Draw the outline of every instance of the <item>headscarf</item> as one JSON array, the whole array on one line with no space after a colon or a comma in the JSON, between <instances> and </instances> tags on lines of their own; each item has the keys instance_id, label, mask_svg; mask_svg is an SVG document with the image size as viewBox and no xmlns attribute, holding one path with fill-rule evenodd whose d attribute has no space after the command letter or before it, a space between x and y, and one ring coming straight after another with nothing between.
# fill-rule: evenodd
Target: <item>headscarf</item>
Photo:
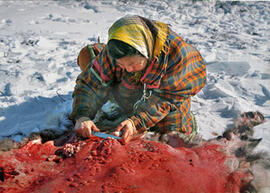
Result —
<instances>
[{"instance_id":1,"label":"headscarf","mask_svg":"<svg viewBox=\"0 0 270 193\"><path fill-rule=\"evenodd\" d=\"M148 59L151 60L158 57L160 53L165 47L165 42L167 38L168 34L168 28L167 24L160 22L152 20L147 19L136 15L128 16L123 17L118 20L110 27L109 32L109 36L108 41L114 39L122 41L128 44L139 51L143 55Z\"/></svg>"}]
</instances>

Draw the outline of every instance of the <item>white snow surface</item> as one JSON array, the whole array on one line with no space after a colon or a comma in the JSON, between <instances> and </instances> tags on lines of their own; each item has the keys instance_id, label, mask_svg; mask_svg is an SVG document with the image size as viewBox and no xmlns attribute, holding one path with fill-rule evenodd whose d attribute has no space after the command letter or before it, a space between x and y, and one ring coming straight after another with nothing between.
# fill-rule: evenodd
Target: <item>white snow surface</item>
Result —
<instances>
[{"instance_id":1,"label":"white snow surface","mask_svg":"<svg viewBox=\"0 0 270 193\"><path fill-rule=\"evenodd\" d=\"M269 26L270 2L265 1L261 2L244 1L234 2L159 0L134 0L104 1L100 0L90 1L69 0L59 1L10 1L0 0L0 123L0 139L4 137L10 137L17 141L30 134L45 129L53 129L59 132L65 131L67 125L71 124L67 117L72 108L72 94L76 78L81 73L76 61L78 53L83 46L96 42L98 37L106 44L108 28L119 18L129 14L139 15L171 24L171 28L185 40L195 46L200 52L207 63L207 85L192 100L192 110L195 114L200 131L198 132L206 139L216 137L232 124L234 119L242 112L251 111L260 111L266 118L266 123L255 128L255 137L264 139L257 148L261 150L269 151L270 147L270 34Z\"/></svg>"}]
</instances>

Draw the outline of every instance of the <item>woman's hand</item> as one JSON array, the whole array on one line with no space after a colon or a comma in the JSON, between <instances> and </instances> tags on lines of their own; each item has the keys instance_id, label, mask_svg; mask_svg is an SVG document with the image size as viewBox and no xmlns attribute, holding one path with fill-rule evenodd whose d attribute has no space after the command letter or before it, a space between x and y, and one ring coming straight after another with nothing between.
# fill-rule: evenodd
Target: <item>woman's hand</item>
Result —
<instances>
[{"instance_id":1,"label":"woman's hand","mask_svg":"<svg viewBox=\"0 0 270 193\"><path fill-rule=\"evenodd\" d=\"M80 119L76 120L75 128L75 132L81 136L85 138L90 138L92 135L92 130L96 132L99 132L99 130L96 126L93 121L92 121L87 117L81 117Z\"/></svg>"},{"instance_id":2,"label":"woman's hand","mask_svg":"<svg viewBox=\"0 0 270 193\"><path fill-rule=\"evenodd\" d=\"M125 143L129 142L132 138L133 135L137 132L134 124L132 120L130 119L128 119L122 122L117 126L115 131L114 134L114 135L118 136L122 133L121 137L122 137L123 142Z\"/></svg>"}]
</instances>

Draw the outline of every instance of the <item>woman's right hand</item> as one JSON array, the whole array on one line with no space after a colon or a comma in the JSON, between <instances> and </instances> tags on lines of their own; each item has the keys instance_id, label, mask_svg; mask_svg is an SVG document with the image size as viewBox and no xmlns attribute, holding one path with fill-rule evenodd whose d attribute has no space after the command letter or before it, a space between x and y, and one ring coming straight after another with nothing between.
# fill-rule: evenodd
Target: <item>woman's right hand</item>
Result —
<instances>
[{"instance_id":1,"label":"woman's right hand","mask_svg":"<svg viewBox=\"0 0 270 193\"><path fill-rule=\"evenodd\" d=\"M92 135L92 131L99 132L99 130L96 126L93 121L92 121L87 117L81 117L80 119L76 120L75 128L74 128L76 133L85 138L90 138Z\"/></svg>"}]
</instances>

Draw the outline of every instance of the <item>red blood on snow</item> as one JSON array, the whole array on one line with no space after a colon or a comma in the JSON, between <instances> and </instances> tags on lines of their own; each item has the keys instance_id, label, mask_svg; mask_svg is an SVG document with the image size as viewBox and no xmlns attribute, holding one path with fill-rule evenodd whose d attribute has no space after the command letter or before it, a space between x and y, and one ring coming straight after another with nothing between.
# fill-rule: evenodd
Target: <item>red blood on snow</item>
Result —
<instances>
[{"instance_id":1,"label":"red blood on snow","mask_svg":"<svg viewBox=\"0 0 270 193\"><path fill-rule=\"evenodd\" d=\"M132 141L127 144L123 145L117 140L111 139L104 140L99 138L94 137L87 140L65 145L64 147L55 147L51 141L44 144L33 141L19 149L14 149L8 152L2 152L0 155L0 192L5 193L9 192L14 193L38 192L39 193L47 192L54 193L84 192L99 193L103 192L150 193L168 192L195 193L201 192L208 193L235 193L239 192L241 187L252 180L252 176L242 167L234 156L225 151L225 146L219 143L207 142L201 146L192 148L186 148L182 147L176 148L156 142L139 139ZM236 167L229 167L231 162L235 162Z\"/></svg>"}]
</instances>

